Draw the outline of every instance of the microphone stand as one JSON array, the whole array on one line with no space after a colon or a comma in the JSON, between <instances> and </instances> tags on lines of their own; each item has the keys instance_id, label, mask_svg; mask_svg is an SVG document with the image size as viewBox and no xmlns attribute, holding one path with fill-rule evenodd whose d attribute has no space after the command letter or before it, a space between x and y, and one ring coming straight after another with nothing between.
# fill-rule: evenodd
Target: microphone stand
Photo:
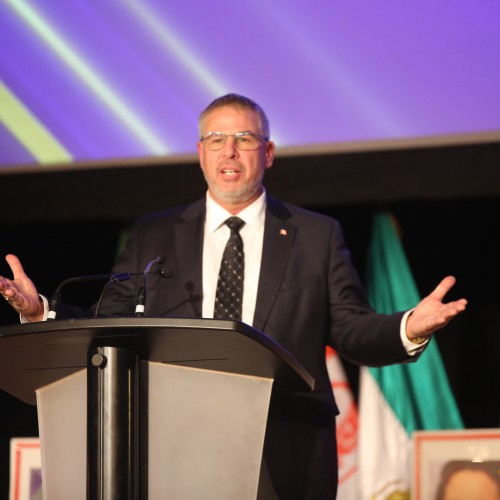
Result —
<instances>
[{"instance_id":1,"label":"microphone stand","mask_svg":"<svg viewBox=\"0 0 500 500\"><path fill-rule=\"evenodd\" d=\"M47 321L55 320L57 315L57 311L61 298L61 290L68 284L76 282L93 281L105 280L114 281L121 281L129 279L133 275L130 273L120 273L118 274L112 273L110 274L80 276L69 278L60 283L51 297L49 304L49 309L47 317Z\"/></svg>"}]
</instances>

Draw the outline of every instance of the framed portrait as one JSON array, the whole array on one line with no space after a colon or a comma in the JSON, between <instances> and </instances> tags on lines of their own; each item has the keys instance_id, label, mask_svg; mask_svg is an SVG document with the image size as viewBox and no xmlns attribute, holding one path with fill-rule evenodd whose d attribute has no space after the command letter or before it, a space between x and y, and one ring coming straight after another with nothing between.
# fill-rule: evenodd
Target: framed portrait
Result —
<instances>
[{"instance_id":1,"label":"framed portrait","mask_svg":"<svg viewBox=\"0 0 500 500\"><path fill-rule=\"evenodd\" d=\"M500 429L475 429L469 430L418 431L413 434L414 453L413 460L413 473L412 500L445 500L449 495L452 488L458 489L465 498L474 498L475 490L483 492L478 498L489 500L490 496L485 496L487 491L491 491L491 498L496 499L500 498Z\"/></svg>"},{"instance_id":2,"label":"framed portrait","mask_svg":"<svg viewBox=\"0 0 500 500\"><path fill-rule=\"evenodd\" d=\"M9 493L10 500L42 500L42 478L41 461L40 442L39 438L12 438L10 442L10 495Z\"/></svg>"}]
</instances>

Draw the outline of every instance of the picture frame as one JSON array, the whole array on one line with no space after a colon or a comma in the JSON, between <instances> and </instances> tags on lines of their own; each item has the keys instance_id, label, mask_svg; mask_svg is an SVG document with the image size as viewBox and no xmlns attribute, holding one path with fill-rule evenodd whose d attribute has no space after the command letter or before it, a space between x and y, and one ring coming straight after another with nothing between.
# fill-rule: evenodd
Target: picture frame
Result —
<instances>
[{"instance_id":1,"label":"picture frame","mask_svg":"<svg viewBox=\"0 0 500 500\"><path fill-rule=\"evenodd\" d=\"M10 439L10 472L9 495L9 500L42 500L42 473L40 443L39 438L27 438L18 437Z\"/></svg>"},{"instance_id":2,"label":"picture frame","mask_svg":"<svg viewBox=\"0 0 500 500\"><path fill-rule=\"evenodd\" d=\"M492 480L500 484L500 429L466 429L462 430L416 431L413 435L413 466L412 499L417 500L439 500L441 496L439 493L446 487L445 481L449 480L450 475L466 468L470 470L480 470L492 475Z\"/></svg>"}]
</instances>

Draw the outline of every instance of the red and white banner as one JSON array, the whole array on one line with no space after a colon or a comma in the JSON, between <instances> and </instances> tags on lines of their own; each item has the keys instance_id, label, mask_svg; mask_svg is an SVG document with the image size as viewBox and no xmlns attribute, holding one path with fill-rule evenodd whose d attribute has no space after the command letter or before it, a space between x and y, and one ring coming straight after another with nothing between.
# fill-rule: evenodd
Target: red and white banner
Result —
<instances>
[{"instance_id":1,"label":"red and white banner","mask_svg":"<svg viewBox=\"0 0 500 500\"><path fill-rule=\"evenodd\" d=\"M337 418L337 430L336 432L338 453L339 471L339 487L337 496L337 500L351 500L358 497L358 413L354 398L339 357L333 349L327 348L326 355L326 359L328 371L331 383L340 412Z\"/></svg>"}]
</instances>

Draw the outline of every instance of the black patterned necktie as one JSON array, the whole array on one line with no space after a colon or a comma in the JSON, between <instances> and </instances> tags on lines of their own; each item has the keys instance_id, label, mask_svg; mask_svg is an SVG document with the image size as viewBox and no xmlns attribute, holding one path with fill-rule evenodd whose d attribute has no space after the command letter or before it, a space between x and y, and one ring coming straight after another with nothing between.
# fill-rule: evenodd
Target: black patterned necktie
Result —
<instances>
[{"instance_id":1,"label":"black patterned necktie","mask_svg":"<svg viewBox=\"0 0 500 500\"><path fill-rule=\"evenodd\" d=\"M223 254L221 264L217 285L214 313L214 318L225 319L241 320L242 314L243 285L244 279L244 257L243 242L239 232L244 223L239 217L231 217L224 222L230 228L231 232Z\"/></svg>"}]
</instances>

